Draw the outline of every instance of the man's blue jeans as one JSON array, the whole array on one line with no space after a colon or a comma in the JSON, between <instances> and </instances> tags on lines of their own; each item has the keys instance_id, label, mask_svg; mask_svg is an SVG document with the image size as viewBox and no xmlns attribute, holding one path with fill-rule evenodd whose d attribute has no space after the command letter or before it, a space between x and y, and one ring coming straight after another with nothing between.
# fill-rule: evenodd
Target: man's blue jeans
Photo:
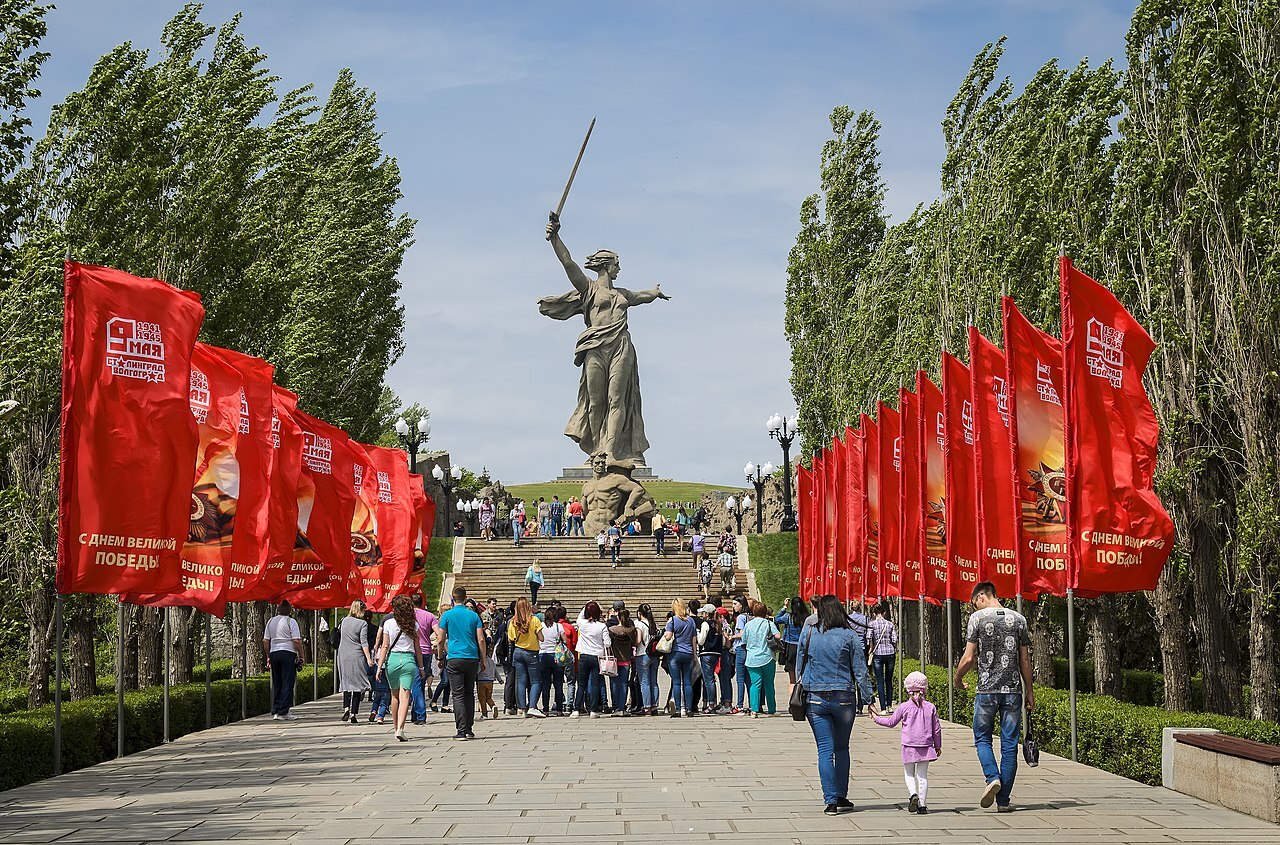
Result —
<instances>
[{"instance_id":1,"label":"man's blue jeans","mask_svg":"<svg viewBox=\"0 0 1280 845\"><path fill-rule=\"evenodd\" d=\"M670 655L669 662L672 681L672 692L677 712L681 710L688 710L692 708L692 674L693 654L673 651Z\"/></svg>"},{"instance_id":2,"label":"man's blue jeans","mask_svg":"<svg viewBox=\"0 0 1280 845\"><path fill-rule=\"evenodd\" d=\"M973 732L976 751L987 784L999 778L1002 787L996 796L997 806L1005 806L1009 804L1017 769L1017 758L1021 724L1022 692L1012 693L977 693L974 700ZM999 717L1001 756L998 768L992 746L993 730Z\"/></svg>"},{"instance_id":3,"label":"man's blue jeans","mask_svg":"<svg viewBox=\"0 0 1280 845\"><path fill-rule=\"evenodd\" d=\"M891 691L893 689L896 658L895 654L887 655L873 655L873 668L880 709L885 710L889 707L889 703L892 698Z\"/></svg>"},{"instance_id":4,"label":"man's blue jeans","mask_svg":"<svg viewBox=\"0 0 1280 845\"><path fill-rule=\"evenodd\" d=\"M524 710L531 708L538 709L542 686L538 652L522 648L513 648L513 666L515 673L517 709Z\"/></svg>"},{"instance_id":5,"label":"man's blue jeans","mask_svg":"<svg viewBox=\"0 0 1280 845\"><path fill-rule=\"evenodd\" d=\"M273 694L272 715L287 715L293 703L295 685L297 673L298 656L294 651L279 650L270 652L269 661Z\"/></svg>"},{"instance_id":6,"label":"man's blue jeans","mask_svg":"<svg viewBox=\"0 0 1280 845\"><path fill-rule=\"evenodd\" d=\"M847 798L850 772L850 756L849 743L856 712L853 693L845 691L809 692L807 699L807 718L816 741L819 773L825 804L834 804L840 798Z\"/></svg>"}]
</instances>

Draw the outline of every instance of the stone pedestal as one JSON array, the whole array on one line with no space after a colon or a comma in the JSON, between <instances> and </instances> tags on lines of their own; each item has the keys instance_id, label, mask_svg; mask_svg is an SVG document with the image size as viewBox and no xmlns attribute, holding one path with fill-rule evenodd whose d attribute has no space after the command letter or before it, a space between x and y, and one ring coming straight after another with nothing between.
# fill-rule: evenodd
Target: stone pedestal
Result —
<instances>
[{"instance_id":1,"label":"stone pedestal","mask_svg":"<svg viewBox=\"0 0 1280 845\"><path fill-rule=\"evenodd\" d=\"M581 465L562 468L562 474L555 480L560 481L587 481L593 477L592 467L589 461ZM650 466L637 464L631 472L630 477L636 480L653 480L658 478Z\"/></svg>"}]
</instances>

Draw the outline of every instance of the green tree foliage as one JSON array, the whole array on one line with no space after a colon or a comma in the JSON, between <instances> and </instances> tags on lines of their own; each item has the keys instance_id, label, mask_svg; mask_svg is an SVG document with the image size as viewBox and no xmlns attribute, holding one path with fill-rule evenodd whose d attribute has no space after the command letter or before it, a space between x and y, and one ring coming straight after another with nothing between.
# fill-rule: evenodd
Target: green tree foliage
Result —
<instances>
[{"instance_id":1,"label":"green tree foliage","mask_svg":"<svg viewBox=\"0 0 1280 845\"><path fill-rule=\"evenodd\" d=\"M383 392L383 376L402 351L403 312L398 300L400 263L411 240L413 221L394 211L401 194L398 167L382 153L373 96L343 70L323 105L315 102L309 86L279 96L264 53L244 40L237 17L216 28L203 22L199 4L187 4L163 29L158 55L125 42L98 60L85 86L52 109L48 130L15 177L26 147L22 109L43 56L34 49L43 29L43 6L0 0L0 222L7 226L0 241L0 388L24 401L22 409L0 431L7 455L0 504L4 525L0 578L18 582L31 628L30 680L35 704L44 698L55 515L63 257L154 277L200 293L207 311L201 339L266 358L276 366L276 380L300 393L302 408L344 427L356 438L375 438L392 419ZM90 610L72 617L86 626L72 640L91 643L95 616Z\"/></svg>"}]
</instances>

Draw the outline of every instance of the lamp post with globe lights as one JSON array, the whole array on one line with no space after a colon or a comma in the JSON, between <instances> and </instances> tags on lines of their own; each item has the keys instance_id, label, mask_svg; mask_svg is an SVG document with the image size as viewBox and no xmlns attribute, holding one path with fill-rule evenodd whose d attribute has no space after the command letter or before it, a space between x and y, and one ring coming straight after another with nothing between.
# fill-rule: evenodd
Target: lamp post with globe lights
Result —
<instances>
[{"instance_id":1,"label":"lamp post with globe lights","mask_svg":"<svg viewBox=\"0 0 1280 845\"><path fill-rule=\"evenodd\" d=\"M750 461L744 468L744 474L748 482L754 486L756 493L756 512L757 534L763 534L763 510L764 486L768 479L772 477L776 469L769 461L759 467Z\"/></svg>"},{"instance_id":2,"label":"lamp post with globe lights","mask_svg":"<svg viewBox=\"0 0 1280 845\"><path fill-rule=\"evenodd\" d=\"M752 502L749 496L744 496L740 501L731 495L725 503L727 512L736 520L737 534L742 535L742 520L744 515L752 506Z\"/></svg>"},{"instance_id":3,"label":"lamp post with globe lights","mask_svg":"<svg viewBox=\"0 0 1280 845\"><path fill-rule=\"evenodd\" d=\"M782 531L794 531L799 529L792 503L791 480L789 457L789 449L797 434L798 426L798 417L786 418L776 413L767 420L767 426L770 436L778 440L782 448L784 459L783 467L784 503L784 511L780 526Z\"/></svg>"},{"instance_id":4,"label":"lamp post with globe lights","mask_svg":"<svg viewBox=\"0 0 1280 845\"><path fill-rule=\"evenodd\" d=\"M466 518L470 531L469 536L476 536L476 522L481 504L477 498L469 501L459 501L456 506L457 510Z\"/></svg>"},{"instance_id":5,"label":"lamp post with globe lights","mask_svg":"<svg viewBox=\"0 0 1280 845\"><path fill-rule=\"evenodd\" d=\"M432 476L444 489L446 500L444 512L448 514L453 509L452 502L452 494L455 487L462 476L461 466L453 465L447 472L437 464L431 471ZM459 502L459 507L463 504Z\"/></svg>"},{"instance_id":6,"label":"lamp post with globe lights","mask_svg":"<svg viewBox=\"0 0 1280 845\"><path fill-rule=\"evenodd\" d=\"M416 430L412 429L403 417L396 420L395 429L400 440L410 455L410 462L411 472L417 473L416 459L419 451L429 438L430 434L430 424L425 416L417 420Z\"/></svg>"}]
</instances>

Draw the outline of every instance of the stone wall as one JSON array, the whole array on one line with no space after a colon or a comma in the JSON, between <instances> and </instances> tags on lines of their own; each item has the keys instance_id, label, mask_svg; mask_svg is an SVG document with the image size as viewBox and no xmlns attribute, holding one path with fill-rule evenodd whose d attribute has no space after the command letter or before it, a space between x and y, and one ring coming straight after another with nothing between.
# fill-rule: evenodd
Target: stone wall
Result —
<instances>
[{"instance_id":1,"label":"stone wall","mask_svg":"<svg viewBox=\"0 0 1280 845\"><path fill-rule=\"evenodd\" d=\"M765 483L764 490L763 533L778 533L784 510L783 503L783 482L780 472L776 474ZM718 533L727 525L732 526L732 530L736 530L735 520L725 508L723 494L703 493L699 503L706 508L710 518L710 526ZM742 521L743 533L756 534L757 507L755 487L745 487L731 494L740 501L743 496L748 496L752 499L753 507L744 513ZM792 503L794 508L796 504L797 483L793 476L792 483Z\"/></svg>"}]
</instances>

